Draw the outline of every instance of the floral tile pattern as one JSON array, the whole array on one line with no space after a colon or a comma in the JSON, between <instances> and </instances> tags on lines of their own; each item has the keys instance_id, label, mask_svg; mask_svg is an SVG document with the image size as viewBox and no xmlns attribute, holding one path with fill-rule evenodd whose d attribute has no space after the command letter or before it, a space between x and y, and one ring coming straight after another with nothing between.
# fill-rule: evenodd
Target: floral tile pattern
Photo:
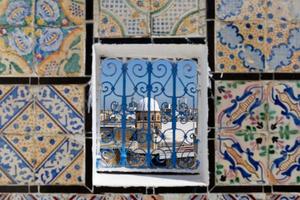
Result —
<instances>
[{"instance_id":1,"label":"floral tile pattern","mask_svg":"<svg viewBox=\"0 0 300 200\"><path fill-rule=\"evenodd\" d=\"M9 27L0 27L0 76L28 76L32 75L34 70L33 66L34 58L33 60L34 54L34 33L33 35L34 29L31 27L15 27L11 26Z\"/></svg>"},{"instance_id":2,"label":"floral tile pattern","mask_svg":"<svg viewBox=\"0 0 300 200\"><path fill-rule=\"evenodd\" d=\"M151 25L152 29L151 32L153 36L163 36L167 35L182 36L194 36L205 35L205 19L206 21L205 13L205 1L191 0L187 1L177 0L162 0L158 1L151 1Z\"/></svg>"},{"instance_id":3,"label":"floral tile pattern","mask_svg":"<svg viewBox=\"0 0 300 200\"><path fill-rule=\"evenodd\" d=\"M239 81L217 81L216 84L216 108L216 129L219 131L232 132L236 132L240 130L252 132L250 131L267 130L267 125L265 121L265 116L263 115L266 102L266 95L265 97L263 82Z\"/></svg>"},{"instance_id":4,"label":"floral tile pattern","mask_svg":"<svg viewBox=\"0 0 300 200\"><path fill-rule=\"evenodd\" d=\"M0 2L0 25L3 26L15 26L13 27L20 26L24 26L31 25L33 20L34 10L34 0L26 0L14 1L8 0L4 0Z\"/></svg>"},{"instance_id":5,"label":"floral tile pattern","mask_svg":"<svg viewBox=\"0 0 300 200\"><path fill-rule=\"evenodd\" d=\"M241 132L233 134L225 133L220 133L216 139L216 181L218 185L230 184L231 185L263 185L269 183L266 176L267 158L268 154L266 149L267 143L267 135L262 133L254 133Z\"/></svg>"},{"instance_id":6,"label":"floral tile pattern","mask_svg":"<svg viewBox=\"0 0 300 200\"><path fill-rule=\"evenodd\" d=\"M84 60L85 38L84 29L79 27L75 28L60 28L44 27L42 28L37 28L35 34L37 35L36 40L35 57L37 61L37 75L42 76L79 76L84 74Z\"/></svg>"},{"instance_id":7,"label":"floral tile pattern","mask_svg":"<svg viewBox=\"0 0 300 200\"><path fill-rule=\"evenodd\" d=\"M180 0L154 0L156 1L148 0L144 1L130 0L118 1L120 0L98 0L96 3L96 8L95 12L97 13L96 27L95 36L104 38L107 37L113 38L122 37L138 37L161 36L198 36L205 37L206 31L206 21L205 1L191 0L186 1Z\"/></svg>"},{"instance_id":8,"label":"floral tile pattern","mask_svg":"<svg viewBox=\"0 0 300 200\"><path fill-rule=\"evenodd\" d=\"M6 0L0 1L0 76L62 76L66 77L73 76L83 76L85 73L85 28L83 27L85 20L85 0L70 0L66 1L58 0L20 0L16 1Z\"/></svg>"},{"instance_id":9,"label":"floral tile pattern","mask_svg":"<svg viewBox=\"0 0 300 200\"><path fill-rule=\"evenodd\" d=\"M299 158L300 154L300 133L289 131L282 131L278 133L274 133L270 134L269 145L270 153L269 168L270 180L270 184L275 185L300 185L300 175L299 171L300 167L300 162Z\"/></svg>"},{"instance_id":10,"label":"floral tile pattern","mask_svg":"<svg viewBox=\"0 0 300 200\"><path fill-rule=\"evenodd\" d=\"M236 81L216 81L216 125L217 129L216 144L216 167L215 171L216 175L216 182L221 185L245 184L295 185L299 185L300 181L299 166L300 135L299 128L299 106L300 86L299 81L250 81L246 82ZM250 172L258 174L262 168L264 176L259 180L253 179L260 176L251 176ZM254 88L260 88L259 93L252 89ZM254 94L258 94L258 96L250 98ZM247 125L244 128L242 121ZM235 120L231 119L233 115ZM232 127L229 125L237 125Z\"/></svg>"},{"instance_id":11,"label":"floral tile pattern","mask_svg":"<svg viewBox=\"0 0 300 200\"><path fill-rule=\"evenodd\" d=\"M35 5L36 5L35 12L35 24L39 25L40 26L76 26L81 25L84 23L85 17L85 1L83 0L66 0L68 1L62 0L36 0Z\"/></svg>"},{"instance_id":12,"label":"floral tile pattern","mask_svg":"<svg viewBox=\"0 0 300 200\"><path fill-rule=\"evenodd\" d=\"M274 132L299 132L300 124L300 108L299 104L300 100L299 95L300 97L300 82L296 81L285 81L287 82L279 81L275 81L269 84L268 92L269 96L269 109L270 109L269 113L271 114L269 117L269 131Z\"/></svg>"},{"instance_id":13,"label":"floral tile pattern","mask_svg":"<svg viewBox=\"0 0 300 200\"><path fill-rule=\"evenodd\" d=\"M84 86L76 85L66 85L62 86L58 85L30 86L18 85L0 85L0 103L1 107L0 112L1 113L0 118L1 119L0 128L0 133L12 134L16 133L20 134L25 133L50 134L65 133L69 134L78 133L84 133Z\"/></svg>"}]
</instances>

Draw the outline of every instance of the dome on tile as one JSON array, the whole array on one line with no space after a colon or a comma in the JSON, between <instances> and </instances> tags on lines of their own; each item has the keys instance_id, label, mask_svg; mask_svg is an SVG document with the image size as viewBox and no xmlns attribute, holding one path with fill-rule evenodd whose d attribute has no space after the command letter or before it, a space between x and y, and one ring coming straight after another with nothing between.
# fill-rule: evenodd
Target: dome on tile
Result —
<instances>
[{"instance_id":1,"label":"dome on tile","mask_svg":"<svg viewBox=\"0 0 300 200\"><path fill-rule=\"evenodd\" d=\"M147 97L145 98L140 100L138 104L137 111L148 111L148 102L149 98ZM157 101L155 99L151 98L150 99L150 111L160 111L159 105Z\"/></svg>"}]
</instances>

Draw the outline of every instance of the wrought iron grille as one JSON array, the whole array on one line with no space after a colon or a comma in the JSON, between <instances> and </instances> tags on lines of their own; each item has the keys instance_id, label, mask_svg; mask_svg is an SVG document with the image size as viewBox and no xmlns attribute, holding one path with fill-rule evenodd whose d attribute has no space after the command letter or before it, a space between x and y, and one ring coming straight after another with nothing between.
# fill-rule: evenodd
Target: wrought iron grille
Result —
<instances>
[{"instance_id":1,"label":"wrought iron grille","mask_svg":"<svg viewBox=\"0 0 300 200\"><path fill-rule=\"evenodd\" d=\"M178 171L183 170L188 173L193 169L197 169L200 163L198 156L198 149L199 139L197 136L197 120L198 116L197 107L198 92L197 87L198 79L197 68L198 64L196 59L129 59L105 58L101 59L100 82L100 129L99 144L97 163L97 168L112 169L120 168L141 169L151 169L151 171Z\"/></svg>"}]
</instances>

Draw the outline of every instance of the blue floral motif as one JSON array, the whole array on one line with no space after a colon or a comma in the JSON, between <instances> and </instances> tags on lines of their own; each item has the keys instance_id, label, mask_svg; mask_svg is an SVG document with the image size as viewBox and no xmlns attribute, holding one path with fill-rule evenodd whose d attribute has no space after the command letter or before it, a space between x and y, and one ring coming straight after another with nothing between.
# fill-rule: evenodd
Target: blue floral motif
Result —
<instances>
[{"instance_id":1,"label":"blue floral motif","mask_svg":"<svg viewBox=\"0 0 300 200\"><path fill-rule=\"evenodd\" d=\"M238 33L240 32L239 31L238 27L232 24L228 24L220 30L217 34L217 39L218 37L222 45L228 45L228 47L232 49L236 49L238 46L238 45L242 43L244 39L242 35Z\"/></svg>"},{"instance_id":2,"label":"blue floral motif","mask_svg":"<svg viewBox=\"0 0 300 200\"><path fill-rule=\"evenodd\" d=\"M31 11L29 10L31 9L28 3L27 3L23 1L16 1L11 3L10 3L6 11L6 18L9 25L21 25L24 23L25 17L29 16Z\"/></svg>"},{"instance_id":3,"label":"blue floral motif","mask_svg":"<svg viewBox=\"0 0 300 200\"><path fill-rule=\"evenodd\" d=\"M39 16L40 17L47 22L54 22L58 19L60 15L59 8L56 2L52 0L41 0L37 1L37 13Z\"/></svg>"},{"instance_id":4,"label":"blue floral motif","mask_svg":"<svg viewBox=\"0 0 300 200\"><path fill-rule=\"evenodd\" d=\"M63 38L63 33L60 28L45 28L42 35L39 39L39 42L38 40L41 50L42 50L46 52L49 52L58 50L62 42Z\"/></svg>"},{"instance_id":5,"label":"blue floral motif","mask_svg":"<svg viewBox=\"0 0 300 200\"><path fill-rule=\"evenodd\" d=\"M296 51L300 50L300 28L295 28L297 29L294 29L290 31L290 35L288 41L288 43L293 50L298 50Z\"/></svg>"},{"instance_id":6,"label":"blue floral motif","mask_svg":"<svg viewBox=\"0 0 300 200\"><path fill-rule=\"evenodd\" d=\"M239 52L238 54L240 59L242 60L245 67L249 68L250 71L260 69L258 70L263 71L265 67L265 57L260 49L257 49L255 48L251 45L245 45L244 49Z\"/></svg>"},{"instance_id":7,"label":"blue floral motif","mask_svg":"<svg viewBox=\"0 0 300 200\"><path fill-rule=\"evenodd\" d=\"M273 46L272 49L271 54L268 60L268 64L272 69L276 69L281 67L289 65L291 63L291 59L293 55L293 51L291 50L287 44L281 44L277 46Z\"/></svg>"},{"instance_id":8,"label":"blue floral motif","mask_svg":"<svg viewBox=\"0 0 300 200\"><path fill-rule=\"evenodd\" d=\"M238 16L236 15L240 14L242 6L243 6L243 0L221 0L221 4L219 5L218 6L217 11L217 15L220 19L224 20L232 16Z\"/></svg>"},{"instance_id":9,"label":"blue floral motif","mask_svg":"<svg viewBox=\"0 0 300 200\"><path fill-rule=\"evenodd\" d=\"M14 30L16 31L11 33L11 36L9 36L9 44L18 54L23 56L31 53L33 49L33 42L32 38L31 38L23 32L18 28L17 28Z\"/></svg>"}]
</instances>

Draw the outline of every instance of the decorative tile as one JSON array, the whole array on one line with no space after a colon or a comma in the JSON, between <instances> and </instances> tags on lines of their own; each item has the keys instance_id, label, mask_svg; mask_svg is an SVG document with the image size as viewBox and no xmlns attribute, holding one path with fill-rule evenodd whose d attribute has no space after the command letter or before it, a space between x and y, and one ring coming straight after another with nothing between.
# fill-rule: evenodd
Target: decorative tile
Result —
<instances>
[{"instance_id":1,"label":"decorative tile","mask_svg":"<svg viewBox=\"0 0 300 200\"><path fill-rule=\"evenodd\" d=\"M36 73L40 76L80 76L84 75L85 71L85 49L85 37L84 28L79 27L75 28L64 28L42 27L35 30L36 39L35 58L37 65Z\"/></svg>"},{"instance_id":2,"label":"decorative tile","mask_svg":"<svg viewBox=\"0 0 300 200\"><path fill-rule=\"evenodd\" d=\"M34 117L34 102L32 89L30 86L22 85L0 85L0 126L0 132L2 133L13 134L17 133L19 134L30 133L32 132L35 120Z\"/></svg>"},{"instance_id":3,"label":"decorative tile","mask_svg":"<svg viewBox=\"0 0 300 200\"><path fill-rule=\"evenodd\" d=\"M35 5L36 9L35 10L35 23L39 26L76 26L84 24L85 16L85 0L36 0Z\"/></svg>"},{"instance_id":4,"label":"decorative tile","mask_svg":"<svg viewBox=\"0 0 300 200\"><path fill-rule=\"evenodd\" d=\"M296 200L300 199L300 193L280 193L276 194L276 193L274 194L268 194L267 199L270 200Z\"/></svg>"},{"instance_id":5,"label":"decorative tile","mask_svg":"<svg viewBox=\"0 0 300 200\"><path fill-rule=\"evenodd\" d=\"M132 37L149 36L149 20L150 0L143 1L133 0L96 0L96 7L98 7L97 14L98 14L95 25L96 29L95 33L96 37L106 37L110 38L117 37Z\"/></svg>"},{"instance_id":6,"label":"decorative tile","mask_svg":"<svg viewBox=\"0 0 300 200\"><path fill-rule=\"evenodd\" d=\"M265 16L266 0L216 0L216 17L221 20L228 21L251 21L264 20Z\"/></svg>"},{"instance_id":7,"label":"decorative tile","mask_svg":"<svg viewBox=\"0 0 300 200\"><path fill-rule=\"evenodd\" d=\"M266 64L269 72L300 72L300 63L299 65L300 57L300 42L299 44L300 36L300 23L298 23L276 22L270 21L266 27L267 31L266 36L266 54L265 52L266 60Z\"/></svg>"},{"instance_id":8,"label":"decorative tile","mask_svg":"<svg viewBox=\"0 0 300 200\"><path fill-rule=\"evenodd\" d=\"M269 117L268 115L269 123L269 132L299 132L300 124L300 108L299 104L300 100L300 82L296 81L275 81L270 83L268 88L269 100Z\"/></svg>"},{"instance_id":9,"label":"decorative tile","mask_svg":"<svg viewBox=\"0 0 300 200\"><path fill-rule=\"evenodd\" d=\"M299 11L300 3L298 0L267 0L266 3L267 7L266 8L267 16L266 18L271 21L275 20L280 21L300 21L300 15Z\"/></svg>"},{"instance_id":10,"label":"decorative tile","mask_svg":"<svg viewBox=\"0 0 300 200\"><path fill-rule=\"evenodd\" d=\"M260 72L265 70L265 53L266 49L264 48L265 40L265 30L266 32L264 21L248 22L249 21L239 22L234 22L226 23L218 21L216 23L216 33L215 37L216 45L215 43L216 53L216 71L221 72Z\"/></svg>"},{"instance_id":11,"label":"decorative tile","mask_svg":"<svg viewBox=\"0 0 300 200\"><path fill-rule=\"evenodd\" d=\"M266 195L264 194L256 193L252 193L254 194L209 194L209 199L214 200L264 200L266 199Z\"/></svg>"},{"instance_id":12,"label":"decorative tile","mask_svg":"<svg viewBox=\"0 0 300 200\"><path fill-rule=\"evenodd\" d=\"M216 152L215 157L216 167L215 171L216 183L218 185L263 185L269 183L266 176L267 162L268 154L266 144L267 146L267 134L254 133L240 132L238 133L232 134L226 133L218 134L216 141Z\"/></svg>"},{"instance_id":13,"label":"decorative tile","mask_svg":"<svg viewBox=\"0 0 300 200\"><path fill-rule=\"evenodd\" d=\"M0 25L9 26L24 26L31 25L33 20L34 0L21 0L17 1L11 0L4 0L0 2Z\"/></svg>"},{"instance_id":14,"label":"decorative tile","mask_svg":"<svg viewBox=\"0 0 300 200\"><path fill-rule=\"evenodd\" d=\"M155 0L151 2L151 34L154 36L205 36L206 20L206 10L205 1L193 0L183 1L185 0Z\"/></svg>"},{"instance_id":15,"label":"decorative tile","mask_svg":"<svg viewBox=\"0 0 300 200\"><path fill-rule=\"evenodd\" d=\"M77 134L76 139L72 137L68 137L63 135L56 135L52 136L36 136L35 139L34 157L33 164L35 171L36 184L47 185L83 185L85 182L85 160L84 145L85 147L84 137L79 137Z\"/></svg>"},{"instance_id":16,"label":"decorative tile","mask_svg":"<svg viewBox=\"0 0 300 200\"><path fill-rule=\"evenodd\" d=\"M34 171L30 161L34 158L33 157L32 151L34 147L33 141L33 137L29 135L8 135L6 136L0 136L0 185L21 185L32 184L34 180Z\"/></svg>"},{"instance_id":17,"label":"decorative tile","mask_svg":"<svg viewBox=\"0 0 300 200\"><path fill-rule=\"evenodd\" d=\"M36 133L41 134L61 133L72 134L84 133L84 128L85 104L84 100L85 90L83 85L45 85L39 87L36 99L36 124L35 129Z\"/></svg>"},{"instance_id":18,"label":"decorative tile","mask_svg":"<svg viewBox=\"0 0 300 200\"><path fill-rule=\"evenodd\" d=\"M0 133L12 134L16 133L20 134L25 133L48 134L67 133L67 134L82 133L84 132L84 111L85 107L84 96L85 93L84 86L78 85L52 85L36 86L14 85L0 85Z\"/></svg>"},{"instance_id":19,"label":"decorative tile","mask_svg":"<svg viewBox=\"0 0 300 200\"><path fill-rule=\"evenodd\" d=\"M300 162L299 158L300 154L300 133L296 131L291 131L285 130L278 133L274 133L270 134L269 143L269 152L270 156L269 165L269 172L268 172L270 184L275 185L300 185Z\"/></svg>"},{"instance_id":20,"label":"decorative tile","mask_svg":"<svg viewBox=\"0 0 300 200\"><path fill-rule=\"evenodd\" d=\"M215 108L216 114L216 128L218 131L233 132L244 131L249 133L254 132L261 130L267 130L266 118L265 109L267 108L266 103L266 96L264 90L264 82L248 81L217 81L215 94L216 94Z\"/></svg>"},{"instance_id":21,"label":"decorative tile","mask_svg":"<svg viewBox=\"0 0 300 200\"><path fill-rule=\"evenodd\" d=\"M33 71L33 60L34 52L33 54L34 44L34 37L33 32L34 32L32 27L15 27L9 26L11 27L0 27L0 76L28 76L32 75ZM3 0L0 4L4 2Z\"/></svg>"}]
</instances>

